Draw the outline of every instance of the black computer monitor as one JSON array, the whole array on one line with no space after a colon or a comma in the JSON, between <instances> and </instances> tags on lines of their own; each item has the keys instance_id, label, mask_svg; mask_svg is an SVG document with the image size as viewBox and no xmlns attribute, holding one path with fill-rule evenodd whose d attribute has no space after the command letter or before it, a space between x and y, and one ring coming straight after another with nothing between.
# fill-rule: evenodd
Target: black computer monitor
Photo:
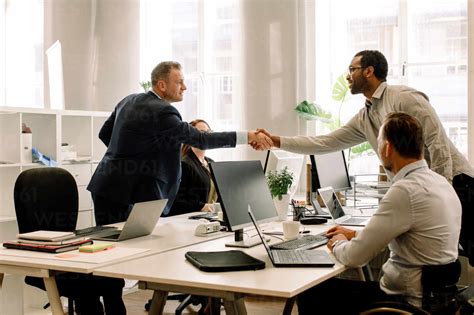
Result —
<instances>
[{"instance_id":1,"label":"black computer monitor","mask_svg":"<svg viewBox=\"0 0 474 315\"><path fill-rule=\"evenodd\" d=\"M352 189L351 183L345 158L344 151L341 150L325 154L315 155L310 155L311 165L311 199L314 209L320 214L326 214L319 206L318 202L316 200L318 189L326 187L333 187L334 191L344 191Z\"/></svg>"},{"instance_id":2,"label":"black computer monitor","mask_svg":"<svg viewBox=\"0 0 474 315\"><path fill-rule=\"evenodd\" d=\"M259 222L275 221L278 217L260 161L230 161L228 162L214 162L210 164L211 175L215 185L218 196L220 200L225 222L227 226L230 230L235 232L235 243L225 244L229 246L248 247L261 243L258 237L252 239L243 237L243 228L249 226L253 226L248 213L248 206L249 204L256 218Z\"/></svg>"}]
</instances>

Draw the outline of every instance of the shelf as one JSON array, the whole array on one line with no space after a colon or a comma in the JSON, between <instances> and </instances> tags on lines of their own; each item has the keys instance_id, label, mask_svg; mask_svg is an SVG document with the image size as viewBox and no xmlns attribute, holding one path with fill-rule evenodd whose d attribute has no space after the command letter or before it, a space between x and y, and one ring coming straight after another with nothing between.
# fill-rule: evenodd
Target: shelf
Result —
<instances>
[{"instance_id":1,"label":"shelf","mask_svg":"<svg viewBox=\"0 0 474 315\"><path fill-rule=\"evenodd\" d=\"M16 222L16 217L14 216L10 216L0 215L0 223L12 222Z\"/></svg>"},{"instance_id":2,"label":"shelf","mask_svg":"<svg viewBox=\"0 0 474 315\"><path fill-rule=\"evenodd\" d=\"M26 170L45 167L41 162L31 163L31 159L21 159L27 156L26 151L30 146L29 141L22 133L22 125L24 124L31 129L31 147L35 147L39 151L57 162L57 166L68 170L74 178L78 186L79 200L79 211L78 224L84 228L94 224L93 205L90 194L86 189L92 174L106 151L106 146L98 139L98 134L104 123L110 117L110 112L56 110L38 108L0 107L0 160L6 163L0 165L0 239L6 239L13 238L17 232L13 190L17 179L21 172ZM67 143L72 147L68 148L77 153L77 160L62 160L63 143Z\"/></svg>"},{"instance_id":3,"label":"shelf","mask_svg":"<svg viewBox=\"0 0 474 315\"><path fill-rule=\"evenodd\" d=\"M0 168L18 167L20 166L20 163L4 163L6 164L0 163Z\"/></svg>"}]
</instances>

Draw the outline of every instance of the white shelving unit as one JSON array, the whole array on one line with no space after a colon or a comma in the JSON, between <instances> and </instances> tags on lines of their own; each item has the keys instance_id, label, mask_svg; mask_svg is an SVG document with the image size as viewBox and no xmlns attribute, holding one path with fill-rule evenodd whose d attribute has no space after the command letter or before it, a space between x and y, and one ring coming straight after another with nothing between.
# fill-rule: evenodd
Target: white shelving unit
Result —
<instances>
[{"instance_id":1,"label":"white shelving unit","mask_svg":"<svg viewBox=\"0 0 474 315\"><path fill-rule=\"evenodd\" d=\"M89 193L86 189L93 171L105 152L106 147L98 138L98 132L110 113L106 112L54 110L5 107L0 107L0 241L14 238L17 232L16 220L13 197L13 190L16 179L23 170L45 166L39 163L24 163L21 158L23 145L21 133L23 122L32 130L33 146L39 151L57 162L57 166L67 169L75 178L78 186L79 198L79 215L77 228L81 228L94 225L93 204ZM82 157L86 161L74 162L61 160L61 143L73 145L78 157Z\"/></svg>"}]
</instances>

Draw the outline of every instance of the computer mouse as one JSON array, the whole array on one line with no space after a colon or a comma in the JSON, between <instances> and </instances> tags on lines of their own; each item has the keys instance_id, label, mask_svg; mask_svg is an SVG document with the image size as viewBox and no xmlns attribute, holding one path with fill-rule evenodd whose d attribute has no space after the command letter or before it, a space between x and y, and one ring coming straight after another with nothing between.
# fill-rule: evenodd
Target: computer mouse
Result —
<instances>
[{"instance_id":1,"label":"computer mouse","mask_svg":"<svg viewBox=\"0 0 474 315\"><path fill-rule=\"evenodd\" d=\"M300 219L300 223L304 225L310 225L323 224L327 222L327 219L323 218L319 218L313 217L311 218L302 218Z\"/></svg>"}]
</instances>

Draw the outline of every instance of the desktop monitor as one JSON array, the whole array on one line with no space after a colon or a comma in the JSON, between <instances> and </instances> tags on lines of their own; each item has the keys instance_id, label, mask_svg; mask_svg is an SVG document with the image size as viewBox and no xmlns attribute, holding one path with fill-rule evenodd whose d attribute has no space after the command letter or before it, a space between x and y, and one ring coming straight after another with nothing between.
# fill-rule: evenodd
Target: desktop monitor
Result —
<instances>
[{"instance_id":1,"label":"desktop monitor","mask_svg":"<svg viewBox=\"0 0 474 315\"><path fill-rule=\"evenodd\" d=\"M288 171L294 175L294 179L289 191L290 196L295 193L298 185L301 172L304 161L304 155L294 153L281 150L268 150L265 163L264 170L265 176L271 171L281 170L288 166Z\"/></svg>"},{"instance_id":2,"label":"desktop monitor","mask_svg":"<svg viewBox=\"0 0 474 315\"><path fill-rule=\"evenodd\" d=\"M318 189L326 187L333 187L334 191L344 191L352 189L351 183L345 158L344 151L341 150L325 154L314 155L310 155L311 165L311 201L316 212L320 214L328 214L323 211L316 200Z\"/></svg>"},{"instance_id":3,"label":"desktop monitor","mask_svg":"<svg viewBox=\"0 0 474 315\"><path fill-rule=\"evenodd\" d=\"M225 245L231 246L248 247L260 243L258 237L253 240L243 238L243 227L253 226L248 213L249 204L256 218L260 222L274 221L278 217L261 165L261 161L229 161L227 162L214 162L210 163L211 176L214 181L223 212L226 225L230 230L235 232L235 243Z\"/></svg>"}]
</instances>

